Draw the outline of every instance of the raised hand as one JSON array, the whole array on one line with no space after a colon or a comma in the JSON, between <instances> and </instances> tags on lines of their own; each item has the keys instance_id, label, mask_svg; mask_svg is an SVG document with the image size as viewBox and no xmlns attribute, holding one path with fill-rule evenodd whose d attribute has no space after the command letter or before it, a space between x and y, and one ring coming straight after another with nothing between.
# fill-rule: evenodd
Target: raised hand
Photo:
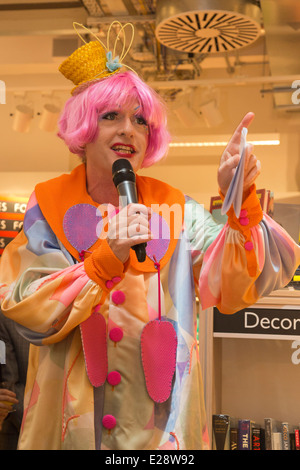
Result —
<instances>
[{"instance_id":1,"label":"raised hand","mask_svg":"<svg viewBox=\"0 0 300 470\"><path fill-rule=\"evenodd\" d=\"M224 196L226 195L228 189L233 176L240 159L239 150L241 138L241 135L243 127L249 127L254 118L254 113L248 112L244 117L236 129L222 155L218 171L218 184L221 191ZM249 189L260 173L261 169L261 163L257 159L253 153L253 145L248 144L245 157L244 188L244 197L246 197Z\"/></svg>"}]
</instances>

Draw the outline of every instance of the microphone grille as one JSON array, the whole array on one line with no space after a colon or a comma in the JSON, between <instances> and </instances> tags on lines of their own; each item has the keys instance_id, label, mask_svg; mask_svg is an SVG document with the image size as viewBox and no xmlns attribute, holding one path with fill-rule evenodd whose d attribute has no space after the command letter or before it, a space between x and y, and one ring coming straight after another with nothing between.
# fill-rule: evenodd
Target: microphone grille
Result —
<instances>
[{"instance_id":1,"label":"microphone grille","mask_svg":"<svg viewBox=\"0 0 300 470\"><path fill-rule=\"evenodd\" d=\"M112 171L113 181L116 187L117 185L124 181L130 181L135 182L135 174L132 167L131 163L126 159L118 159L113 163L112 167Z\"/></svg>"},{"instance_id":2,"label":"microphone grille","mask_svg":"<svg viewBox=\"0 0 300 470\"><path fill-rule=\"evenodd\" d=\"M119 159L115 160L112 166L112 169L113 173L121 169L128 169L133 171L132 165L128 159L122 158L124 159Z\"/></svg>"}]
</instances>

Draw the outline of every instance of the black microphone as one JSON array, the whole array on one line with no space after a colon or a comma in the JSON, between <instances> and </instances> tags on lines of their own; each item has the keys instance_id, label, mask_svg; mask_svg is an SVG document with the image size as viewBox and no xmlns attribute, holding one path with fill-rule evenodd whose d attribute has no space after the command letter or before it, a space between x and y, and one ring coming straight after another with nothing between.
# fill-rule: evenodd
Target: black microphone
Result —
<instances>
[{"instance_id":1,"label":"black microphone","mask_svg":"<svg viewBox=\"0 0 300 470\"><path fill-rule=\"evenodd\" d=\"M121 205L123 207L131 203L137 203L138 201L135 180L136 182L135 174L132 167L131 163L126 159L117 159L112 166L112 171L113 181L116 187L121 200ZM135 251L138 261L141 262L145 261L146 257L146 249L147 243L141 243L131 247Z\"/></svg>"}]
</instances>

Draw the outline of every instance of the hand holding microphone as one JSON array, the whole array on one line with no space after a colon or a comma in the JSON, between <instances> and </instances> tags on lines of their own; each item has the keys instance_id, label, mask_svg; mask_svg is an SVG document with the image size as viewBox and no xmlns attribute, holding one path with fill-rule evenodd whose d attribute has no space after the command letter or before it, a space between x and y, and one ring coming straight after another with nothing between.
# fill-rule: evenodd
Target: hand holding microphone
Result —
<instances>
[{"instance_id":1,"label":"hand holding microphone","mask_svg":"<svg viewBox=\"0 0 300 470\"><path fill-rule=\"evenodd\" d=\"M151 239L151 234L149 226L149 219L151 210L142 204L138 204L135 182L135 175L130 162L126 159L119 159L114 162L112 169L113 181L118 191L122 208L118 214L114 217L111 220L107 235L107 239L110 246L115 255L124 263L128 259L130 248L134 249L136 253L139 262L143 262L146 257L146 242Z\"/></svg>"}]
</instances>

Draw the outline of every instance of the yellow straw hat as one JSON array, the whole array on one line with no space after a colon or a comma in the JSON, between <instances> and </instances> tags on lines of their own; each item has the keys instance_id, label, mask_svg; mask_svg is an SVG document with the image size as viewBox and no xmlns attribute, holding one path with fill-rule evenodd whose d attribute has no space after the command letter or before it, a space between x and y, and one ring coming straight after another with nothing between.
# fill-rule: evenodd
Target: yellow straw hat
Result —
<instances>
[{"instance_id":1,"label":"yellow straw hat","mask_svg":"<svg viewBox=\"0 0 300 470\"><path fill-rule=\"evenodd\" d=\"M79 93L88 86L101 79L112 75L118 72L124 66L132 70L130 67L122 63L132 44L134 35L134 29L132 23L127 23L123 26L118 21L114 21L110 26L107 35L107 46L104 45L97 36L84 26L78 23L73 23L73 26L79 36L85 44L76 50L60 65L59 70L65 77L73 82L75 86L70 93L73 95ZM87 43L77 30L77 26L86 30L95 37L96 40ZM111 30L114 25L118 25L120 29L117 35L112 51L109 46L110 36ZM132 34L129 45L125 51L125 27L131 27ZM119 39L122 32L124 37L122 53L116 57L116 47Z\"/></svg>"}]
</instances>

